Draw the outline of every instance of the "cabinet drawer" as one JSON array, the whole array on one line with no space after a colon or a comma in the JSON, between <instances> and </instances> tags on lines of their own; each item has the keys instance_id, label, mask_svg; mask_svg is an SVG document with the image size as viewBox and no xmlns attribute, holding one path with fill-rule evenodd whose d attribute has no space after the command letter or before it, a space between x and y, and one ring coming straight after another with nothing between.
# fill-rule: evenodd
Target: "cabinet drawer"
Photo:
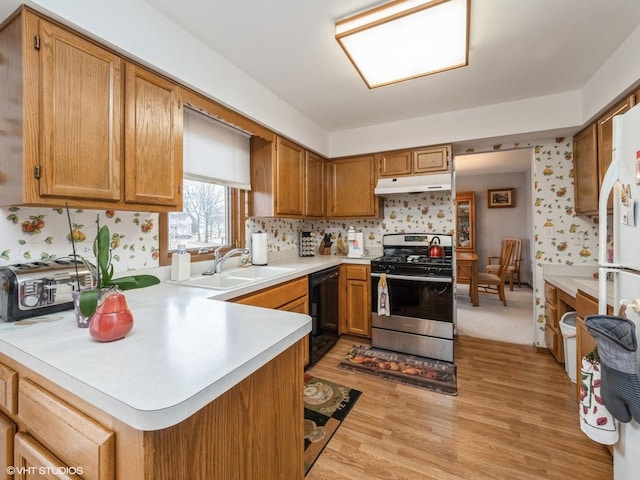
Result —
<instances>
[{"instance_id":1,"label":"cabinet drawer","mask_svg":"<svg viewBox=\"0 0 640 480\"><path fill-rule=\"evenodd\" d=\"M308 281L306 275L305 277L259 291L259 292L236 298L231 301L242 304L264 307L267 308L277 309L295 300L308 295Z\"/></svg>"},{"instance_id":2,"label":"cabinet drawer","mask_svg":"<svg viewBox=\"0 0 640 480\"><path fill-rule=\"evenodd\" d=\"M590 315L594 315L598 313L598 301L592 297L579 291L576 297L576 310L578 315L584 318Z\"/></svg>"},{"instance_id":3,"label":"cabinet drawer","mask_svg":"<svg viewBox=\"0 0 640 480\"><path fill-rule=\"evenodd\" d=\"M557 300L557 288L552 285L546 282L544 286L544 290L545 300L551 304L555 304Z\"/></svg>"},{"instance_id":4,"label":"cabinet drawer","mask_svg":"<svg viewBox=\"0 0 640 480\"><path fill-rule=\"evenodd\" d=\"M48 451L28 434L22 433L18 433L15 438L15 466L19 468L15 476L15 480L28 480L31 478L38 478L62 480L81 480L83 478L71 472L76 471L82 471L84 474L84 467L66 465ZM38 472L39 475L32 477L30 472ZM47 476L45 472L51 472Z\"/></svg>"},{"instance_id":5,"label":"cabinet drawer","mask_svg":"<svg viewBox=\"0 0 640 480\"><path fill-rule=\"evenodd\" d=\"M84 480L112 480L114 476L114 463L115 441L114 434L39 386L27 379L21 378L19 382L19 395L18 405L20 418L25 425L25 430L54 455L70 467L82 467Z\"/></svg>"},{"instance_id":6,"label":"cabinet drawer","mask_svg":"<svg viewBox=\"0 0 640 480\"><path fill-rule=\"evenodd\" d=\"M0 364L0 406L5 408L10 414L17 414L17 396L18 376L15 371L1 363Z\"/></svg>"},{"instance_id":7,"label":"cabinet drawer","mask_svg":"<svg viewBox=\"0 0 640 480\"><path fill-rule=\"evenodd\" d=\"M564 354L562 344L562 340L558 332L548 325L545 328L545 342L550 351L556 360L560 363L564 363Z\"/></svg>"},{"instance_id":8,"label":"cabinet drawer","mask_svg":"<svg viewBox=\"0 0 640 480\"><path fill-rule=\"evenodd\" d=\"M346 265L345 270L346 278L349 280L358 280L365 281L369 280L370 274L368 266L356 265Z\"/></svg>"},{"instance_id":9,"label":"cabinet drawer","mask_svg":"<svg viewBox=\"0 0 640 480\"><path fill-rule=\"evenodd\" d=\"M7 471L7 467L18 464L14 464L14 439L16 428L15 424L8 418L0 413L0 479L7 480L13 478Z\"/></svg>"},{"instance_id":10,"label":"cabinet drawer","mask_svg":"<svg viewBox=\"0 0 640 480\"><path fill-rule=\"evenodd\" d=\"M545 302L545 314L546 324L557 330L559 326L558 323L558 319L557 310L555 306L550 304L549 302Z\"/></svg>"}]
</instances>

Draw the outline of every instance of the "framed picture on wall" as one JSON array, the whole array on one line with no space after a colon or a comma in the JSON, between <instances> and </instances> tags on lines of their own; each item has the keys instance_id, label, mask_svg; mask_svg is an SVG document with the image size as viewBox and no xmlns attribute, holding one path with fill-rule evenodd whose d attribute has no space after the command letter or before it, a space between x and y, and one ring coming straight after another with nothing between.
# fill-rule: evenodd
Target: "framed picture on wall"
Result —
<instances>
[{"instance_id":1,"label":"framed picture on wall","mask_svg":"<svg viewBox=\"0 0 640 480\"><path fill-rule=\"evenodd\" d=\"M515 206L514 191L516 190L513 188L509 188L505 189L489 189L487 197L488 197L488 208L511 208Z\"/></svg>"}]
</instances>

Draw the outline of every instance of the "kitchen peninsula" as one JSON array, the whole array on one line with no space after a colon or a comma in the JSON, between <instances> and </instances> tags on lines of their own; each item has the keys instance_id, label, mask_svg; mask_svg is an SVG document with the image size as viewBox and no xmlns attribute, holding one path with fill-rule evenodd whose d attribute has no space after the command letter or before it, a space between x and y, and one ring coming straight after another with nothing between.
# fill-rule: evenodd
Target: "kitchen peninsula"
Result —
<instances>
[{"instance_id":1,"label":"kitchen peninsula","mask_svg":"<svg viewBox=\"0 0 640 480\"><path fill-rule=\"evenodd\" d=\"M108 343L94 342L86 329L77 328L71 311L39 318L35 323L29 321L0 325L0 381L6 393L0 400L0 425L5 439L0 460L5 466L62 466L82 469L84 479L202 478L303 478L302 340L311 328L309 316L211 300L212 291L162 284L126 294L134 318L134 329L124 340Z\"/></svg>"}]
</instances>

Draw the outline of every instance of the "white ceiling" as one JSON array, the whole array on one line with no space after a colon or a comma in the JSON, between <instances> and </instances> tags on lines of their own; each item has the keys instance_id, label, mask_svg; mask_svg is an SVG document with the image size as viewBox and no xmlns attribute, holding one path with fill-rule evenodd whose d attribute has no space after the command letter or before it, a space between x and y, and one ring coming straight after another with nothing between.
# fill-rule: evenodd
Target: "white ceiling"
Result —
<instances>
[{"instance_id":1,"label":"white ceiling","mask_svg":"<svg viewBox=\"0 0 640 480\"><path fill-rule=\"evenodd\" d=\"M370 0L179 0L145 0L148 4L162 12L321 127L330 132L535 97L580 90L594 73L640 23L640 1L633 0L471 0L471 14L469 66L462 68L369 91L334 39L334 21L382 2Z\"/></svg>"}]
</instances>

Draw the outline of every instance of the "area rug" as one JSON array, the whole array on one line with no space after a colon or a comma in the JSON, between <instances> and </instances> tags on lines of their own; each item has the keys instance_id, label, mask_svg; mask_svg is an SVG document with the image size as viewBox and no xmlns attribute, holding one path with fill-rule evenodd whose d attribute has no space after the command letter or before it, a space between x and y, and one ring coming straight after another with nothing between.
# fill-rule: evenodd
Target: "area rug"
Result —
<instances>
[{"instance_id":1,"label":"area rug","mask_svg":"<svg viewBox=\"0 0 640 480\"><path fill-rule=\"evenodd\" d=\"M391 381L421 388L448 395L457 395L456 364L418 356L409 355L363 346L355 345L338 366L343 369L376 376Z\"/></svg>"},{"instance_id":2,"label":"area rug","mask_svg":"<svg viewBox=\"0 0 640 480\"><path fill-rule=\"evenodd\" d=\"M339 384L305 374L304 381L304 409L305 449L304 454L305 476L360 396L361 392Z\"/></svg>"}]
</instances>

